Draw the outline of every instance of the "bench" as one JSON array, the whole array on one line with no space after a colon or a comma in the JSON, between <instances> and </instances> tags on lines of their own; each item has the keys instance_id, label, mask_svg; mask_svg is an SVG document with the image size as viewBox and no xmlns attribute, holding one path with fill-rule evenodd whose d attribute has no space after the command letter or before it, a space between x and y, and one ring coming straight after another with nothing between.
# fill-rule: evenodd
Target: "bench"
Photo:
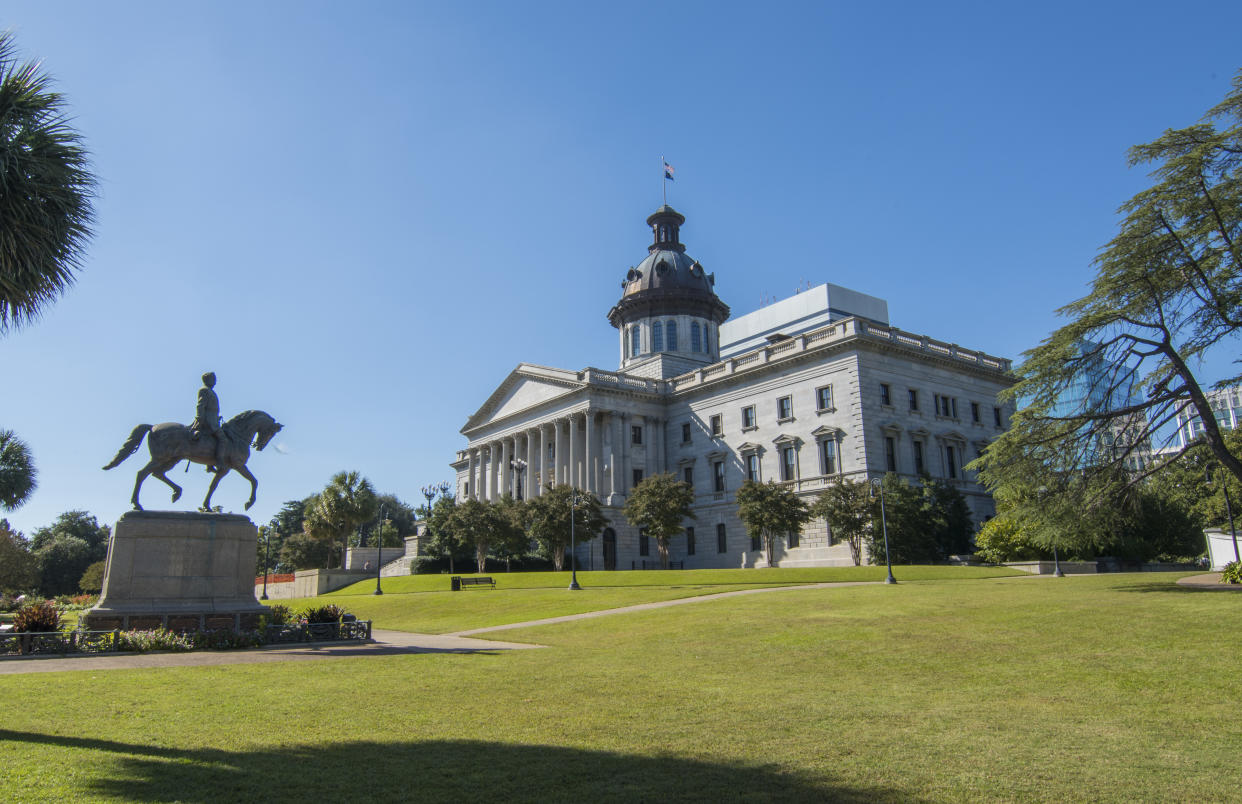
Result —
<instances>
[{"instance_id":1,"label":"bench","mask_svg":"<svg viewBox=\"0 0 1242 804\"><path fill-rule=\"evenodd\" d=\"M458 580L462 589L471 586L482 586L487 585L494 589L495 587L495 581L490 577L485 576L481 577L463 577Z\"/></svg>"}]
</instances>

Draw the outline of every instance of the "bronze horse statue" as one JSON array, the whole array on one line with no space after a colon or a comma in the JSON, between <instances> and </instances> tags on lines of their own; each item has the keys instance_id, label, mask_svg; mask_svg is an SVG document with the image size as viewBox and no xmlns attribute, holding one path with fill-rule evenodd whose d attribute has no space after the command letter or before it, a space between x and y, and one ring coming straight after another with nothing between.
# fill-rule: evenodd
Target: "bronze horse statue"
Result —
<instances>
[{"instance_id":1,"label":"bronze horse statue","mask_svg":"<svg viewBox=\"0 0 1242 804\"><path fill-rule=\"evenodd\" d=\"M156 425L142 424L135 427L128 439L104 470L114 468L136 452L146 435L151 459L138 473L131 502L135 510L143 510L139 502L139 491L147 475L153 475L173 489L172 501L176 502L183 491L164 474L182 460L211 466L216 463L216 440L206 433L193 440L190 428L178 423L169 422ZM283 427L264 411L250 410L236 415L220 428L227 442L219 452L222 456L200 511L211 511L211 498L220 481L231 470L235 470L251 482L251 493L244 509L249 510L256 500L257 480L246 467L251 447L261 451Z\"/></svg>"}]
</instances>

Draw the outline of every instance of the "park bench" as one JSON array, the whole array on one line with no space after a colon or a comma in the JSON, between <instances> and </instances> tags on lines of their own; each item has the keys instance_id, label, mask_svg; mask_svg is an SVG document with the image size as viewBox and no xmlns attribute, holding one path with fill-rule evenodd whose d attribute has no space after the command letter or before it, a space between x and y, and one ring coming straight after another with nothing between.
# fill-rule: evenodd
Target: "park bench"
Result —
<instances>
[{"instance_id":1,"label":"park bench","mask_svg":"<svg viewBox=\"0 0 1242 804\"><path fill-rule=\"evenodd\" d=\"M463 577L458 580L462 589L472 586L482 586L487 585L494 589L495 587L495 582L492 577L485 576L481 577Z\"/></svg>"}]
</instances>

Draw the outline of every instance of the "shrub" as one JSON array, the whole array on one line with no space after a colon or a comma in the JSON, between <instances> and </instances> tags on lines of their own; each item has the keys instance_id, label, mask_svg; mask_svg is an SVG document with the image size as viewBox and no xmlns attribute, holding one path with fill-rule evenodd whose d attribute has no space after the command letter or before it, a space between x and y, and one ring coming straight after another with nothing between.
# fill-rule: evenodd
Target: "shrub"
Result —
<instances>
[{"instance_id":1,"label":"shrub","mask_svg":"<svg viewBox=\"0 0 1242 804\"><path fill-rule=\"evenodd\" d=\"M187 651L191 649L192 645L190 638L186 635L160 628L149 630L125 631L120 632L117 637L117 649L121 651L130 651L142 653L152 650Z\"/></svg>"},{"instance_id":2,"label":"shrub","mask_svg":"<svg viewBox=\"0 0 1242 804\"><path fill-rule=\"evenodd\" d=\"M283 625L288 623L293 619L293 615L289 606L282 604L273 604L268 607L269 610L265 617L268 624L275 625Z\"/></svg>"},{"instance_id":3,"label":"shrub","mask_svg":"<svg viewBox=\"0 0 1242 804\"><path fill-rule=\"evenodd\" d=\"M27 633L34 632L55 632L60 630L60 613L52 601L38 601L23 606L16 614L13 621L14 631Z\"/></svg>"},{"instance_id":4,"label":"shrub","mask_svg":"<svg viewBox=\"0 0 1242 804\"><path fill-rule=\"evenodd\" d=\"M1242 583L1242 563L1235 561L1225 565L1222 572L1222 581L1226 583L1235 584Z\"/></svg>"},{"instance_id":5,"label":"shrub","mask_svg":"<svg viewBox=\"0 0 1242 804\"><path fill-rule=\"evenodd\" d=\"M83 592L92 593L98 593L101 591L106 563L103 559L89 565L83 573L79 581L79 587Z\"/></svg>"},{"instance_id":6,"label":"shrub","mask_svg":"<svg viewBox=\"0 0 1242 804\"><path fill-rule=\"evenodd\" d=\"M255 647L264 644L260 632L256 631L234 631L230 629L206 631L196 631L186 637L195 649L225 649Z\"/></svg>"},{"instance_id":7,"label":"shrub","mask_svg":"<svg viewBox=\"0 0 1242 804\"><path fill-rule=\"evenodd\" d=\"M302 614L307 623L328 623L339 622L346 612L342 608L332 604L329 604L324 606L308 609Z\"/></svg>"}]
</instances>

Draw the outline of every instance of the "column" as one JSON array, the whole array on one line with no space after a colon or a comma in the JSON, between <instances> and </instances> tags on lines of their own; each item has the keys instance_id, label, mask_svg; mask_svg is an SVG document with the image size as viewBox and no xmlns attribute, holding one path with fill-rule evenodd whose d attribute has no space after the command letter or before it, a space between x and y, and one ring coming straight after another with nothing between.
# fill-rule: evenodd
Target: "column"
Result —
<instances>
[{"instance_id":1,"label":"column","mask_svg":"<svg viewBox=\"0 0 1242 804\"><path fill-rule=\"evenodd\" d=\"M536 497L542 495L543 488L548 482L546 467L547 444L546 431L546 425L541 423L537 428L536 449L535 458L538 469L539 482L537 488L533 489Z\"/></svg>"},{"instance_id":2,"label":"column","mask_svg":"<svg viewBox=\"0 0 1242 804\"><path fill-rule=\"evenodd\" d=\"M650 446L648 450L648 474L657 474L662 472L664 463L663 456L663 423L660 419L647 418L647 429L650 434Z\"/></svg>"},{"instance_id":3,"label":"column","mask_svg":"<svg viewBox=\"0 0 1242 804\"><path fill-rule=\"evenodd\" d=\"M619 479L621 472L621 449L620 416L615 410L609 413L609 425L611 440L609 447L609 454L610 478L609 491L610 495L616 495L620 493Z\"/></svg>"},{"instance_id":4,"label":"column","mask_svg":"<svg viewBox=\"0 0 1242 804\"><path fill-rule=\"evenodd\" d=\"M538 468L536 461L537 456L535 430L531 429L526 432L526 459L527 467L525 477L525 495L528 500L538 496L538 483L536 479Z\"/></svg>"},{"instance_id":5,"label":"column","mask_svg":"<svg viewBox=\"0 0 1242 804\"><path fill-rule=\"evenodd\" d=\"M509 491L509 476L511 456L508 439L502 439L497 445L499 450L498 477L498 497L504 497Z\"/></svg>"},{"instance_id":6,"label":"column","mask_svg":"<svg viewBox=\"0 0 1242 804\"><path fill-rule=\"evenodd\" d=\"M498 490L498 481L500 457L499 443L493 442L489 444L489 451L490 475L488 483L488 494L487 498L489 501L498 499L499 495Z\"/></svg>"},{"instance_id":7,"label":"column","mask_svg":"<svg viewBox=\"0 0 1242 804\"><path fill-rule=\"evenodd\" d=\"M554 430L554 455L552 463L552 475L554 484L559 485L566 483L564 468L567 449L563 432L564 420L558 419L552 423Z\"/></svg>"},{"instance_id":8,"label":"column","mask_svg":"<svg viewBox=\"0 0 1242 804\"><path fill-rule=\"evenodd\" d=\"M469 492L468 497L472 497L476 494L477 488L475 477L475 470L476 450L470 449L468 453L467 481Z\"/></svg>"},{"instance_id":9,"label":"column","mask_svg":"<svg viewBox=\"0 0 1242 804\"><path fill-rule=\"evenodd\" d=\"M567 482L570 486L580 488L579 475L579 465L582 449L577 424L577 414L571 414L568 420L569 432L569 461L567 475Z\"/></svg>"},{"instance_id":10,"label":"column","mask_svg":"<svg viewBox=\"0 0 1242 804\"><path fill-rule=\"evenodd\" d=\"M621 445L622 455L622 471L619 486L621 494L628 494L632 479L632 447L629 427L631 420L629 414L623 413L620 418Z\"/></svg>"},{"instance_id":11,"label":"column","mask_svg":"<svg viewBox=\"0 0 1242 804\"><path fill-rule=\"evenodd\" d=\"M584 435L584 459L583 488L588 491L597 492L599 488L596 478L596 462L598 455L598 446L595 441L594 424L595 412L588 409L584 415L585 430Z\"/></svg>"}]
</instances>

